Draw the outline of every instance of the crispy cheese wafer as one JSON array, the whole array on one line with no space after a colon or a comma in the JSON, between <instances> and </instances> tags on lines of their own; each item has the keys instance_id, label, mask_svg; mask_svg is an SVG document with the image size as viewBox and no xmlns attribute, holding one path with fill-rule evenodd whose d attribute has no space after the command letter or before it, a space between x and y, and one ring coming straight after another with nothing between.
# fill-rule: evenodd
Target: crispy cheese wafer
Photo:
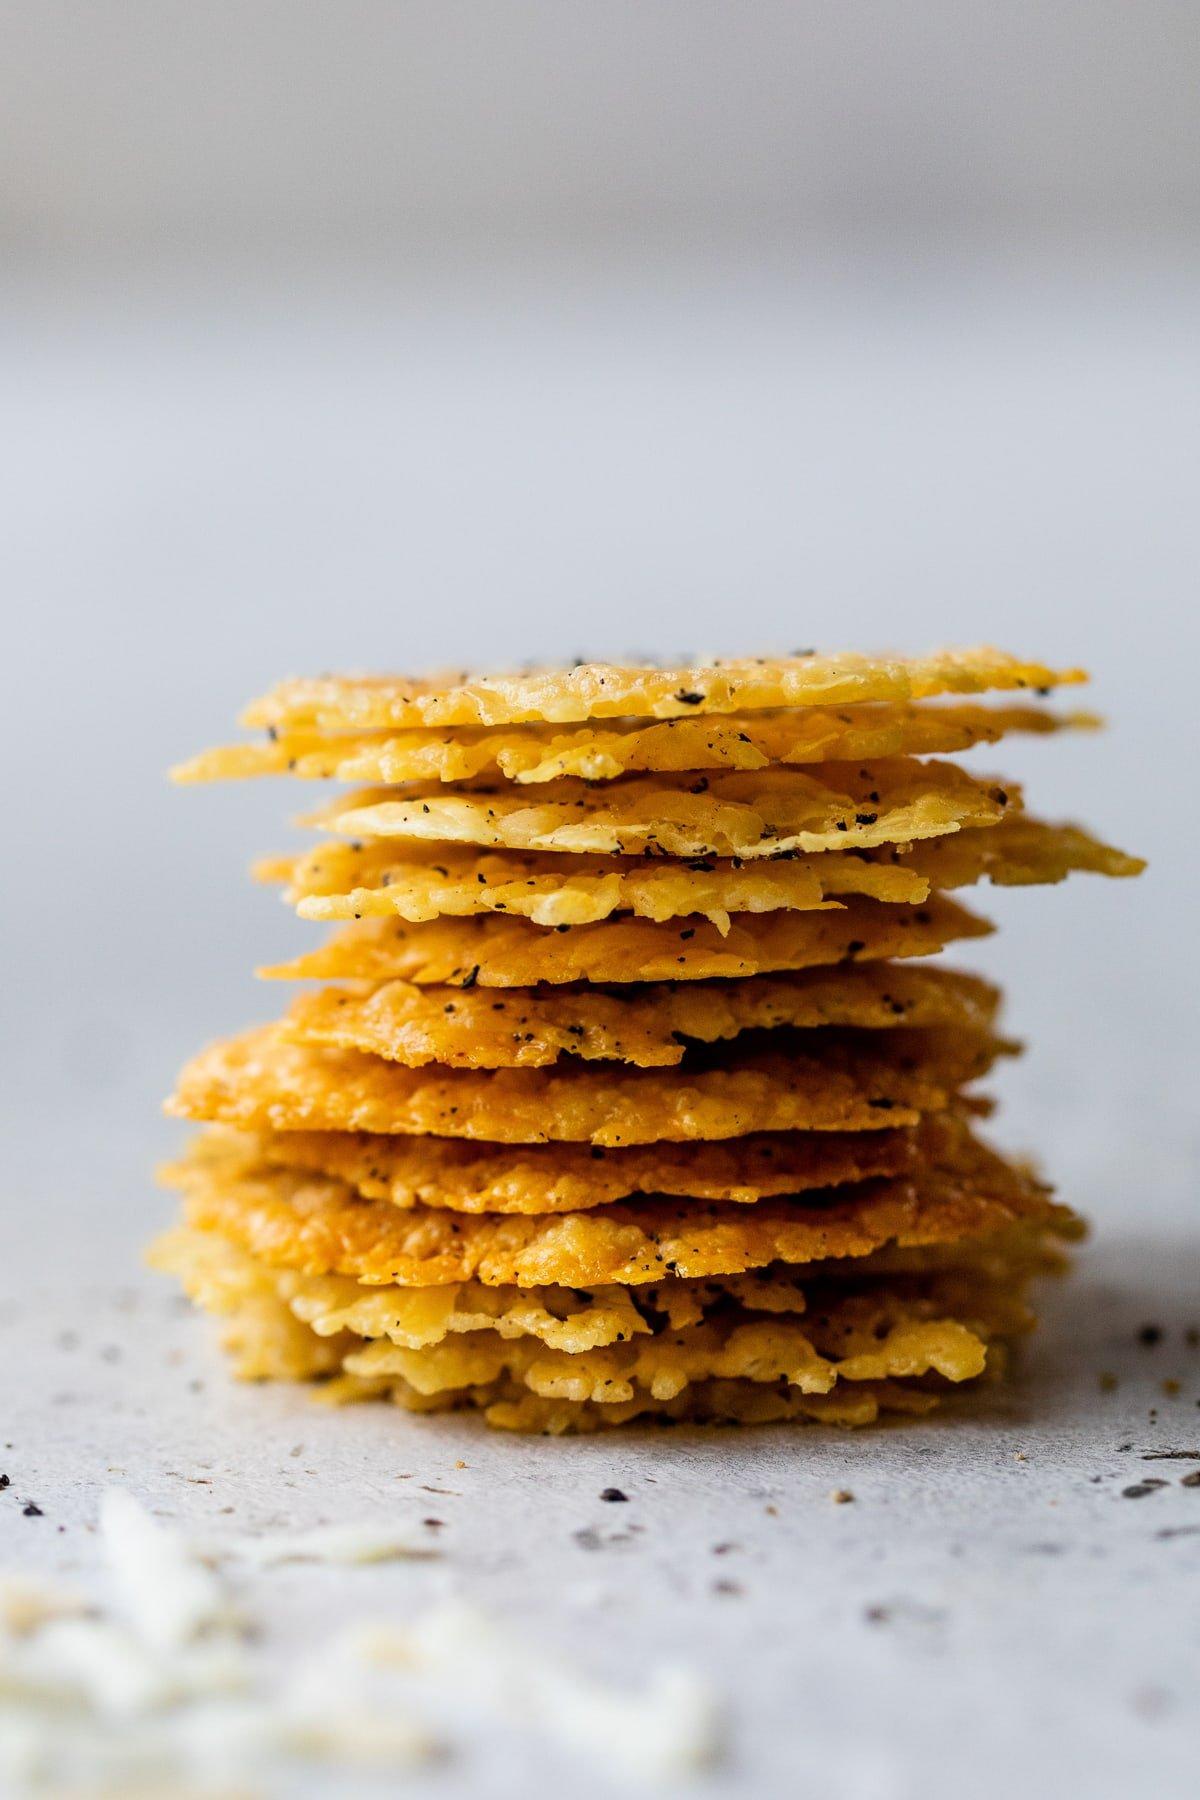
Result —
<instances>
[{"instance_id":1,"label":"crispy cheese wafer","mask_svg":"<svg viewBox=\"0 0 1200 1800\"><path fill-rule=\"evenodd\" d=\"M478 677L458 671L424 677L333 676L286 680L245 710L244 724L282 730L352 731L422 727L490 726L539 721L566 723L595 718L665 718L809 706L836 706L878 701L907 702L945 694L969 695L992 691L1036 691L1087 680L1082 669L1055 669L990 647L937 651L917 657L803 653L781 658L730 659L670 668L582 662L570 668Z\"/></svg>"},{"instance_id":2,"label":"crispy cheese wafer","mask_svg":"<svg viewBox=\"0 0 1200 1800\"><path fill-rule=\"evenodd\" d=\"M258 972L268 978L384 981L399 978L421 985L529 987L542 983L633 983L745 977L835 964L932 955L953 941L990 934L990 923L953 902L936 896L917 908L854 899L832 913L775 913L739 916L724 935L706 920L692 925L621 917L592 925L548 930L507 917L442 918L417 926L393 919L366 920L344 927L321 948Z\"/></svg>"}]
</instances>

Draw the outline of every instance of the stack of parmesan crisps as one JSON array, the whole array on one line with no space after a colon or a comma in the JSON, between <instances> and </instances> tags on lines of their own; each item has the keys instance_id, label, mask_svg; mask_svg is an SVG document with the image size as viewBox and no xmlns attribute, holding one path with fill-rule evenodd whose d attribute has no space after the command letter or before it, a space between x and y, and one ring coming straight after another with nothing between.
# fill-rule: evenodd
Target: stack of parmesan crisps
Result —
<instances>
[{"instance_id":1,"label":"stack of parmesan crisps","mask_svg":"<svg viewBox=\"0 0 1200 1800\"><path fill-rule=\"evenodd\" d=\"M494 1426L558 1433L643 1419L866 1424L887 1413L924 1413L951 1389L997 1369L1006 1344L1032 1324L1025 1291L1081 1226L1032 1173L980 1141L977 1080L1015 1047L997 1033L997 990L930 957L992 928L951 891L1057 881L1076 869L1126 877L1143 865L1076 828L1031 817L1016 786L945 759L1012 733L1046 734L1095 722L1037 704L1055 686L1085 679L984 648L910 659L810 653L672 669L593 664L507 676L288 680L245 715L267 741L211 751L176 772L185 781L277 773L363 784L306 819L328 835L307 853L260 866L304 918L337 925L327 942L264 976L305 985L279 1021L213 1045L185 1067L168 1110L206 1127L165 1178L182 1193L184 1219L151 1252L204 1308L228 1315L227 1341L243 1376L315 1379L336 1400L383 1397L419 1412L475 1407Z\"/></svg>"}]
</instances>

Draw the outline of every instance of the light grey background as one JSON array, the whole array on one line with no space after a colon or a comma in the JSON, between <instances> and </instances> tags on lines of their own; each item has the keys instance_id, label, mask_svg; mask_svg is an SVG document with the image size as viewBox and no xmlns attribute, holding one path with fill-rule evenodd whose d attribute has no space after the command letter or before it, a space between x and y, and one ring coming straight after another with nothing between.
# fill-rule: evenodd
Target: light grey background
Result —
<instances>
[{"instance_id":1,"label":"light grey background","mask_svg":"<svg viewBox=\"0 0 1200 1800\"><path fill-rule=\"evenodd\" d=\"M934 1668L967 1745L994 1707L1028 1733L1010 1766L990 1737L989 1770L1039 1795L1086 1768L1093 1795L1138 1778L1182 1794L1198 1645L1174 1611L1196 1540L1164 1550L1147 1516L1088 1483L1126 1441L1167 1442L1181 1414L1147 1422L1160 1374L1180 1377L1191 1418L1200 1387L1181 1346L1196 1294L1195 662L1200 386L1195 9L1183 5L295 5L0 6L0 562L9 815L0 932L4 955L2 1276L20 1411L17 1473L59 1506L75 1558L108 1466L167 1505L166 1468L199 1453L156 1310L129 1331L123 1363L97 1361L115 1284L133 1280L139 1245L168 1211L148 1171L180 1137L157 1113L177 1063L204 1039L280 1007L249 973L310 935L244 873L253 855L286 842L297 789L168 790L165 765L231 732L238 705L283 672L553 656L990 640L1092 668L1111 734L987 752L1047 815L1080 817L1153 862L1144 881L978 896L1003 931L969 959L1003 976L1029 1057L1003 1076L1005 1141L1036 1147L1067 1197L1101 1226L1075 1299L1062 1294L1016 1418L939 1444L938 1484L891 1438L671 1452L640 1438L619 1453L624 1478L668 1480L672 1542L620 1567L615 1612L593 1641L612 1659L642 1579L663 1583L643 1640L698 1645L725 1629L681 1564L767 1476L803 1514L786 1556L764 1542L734 1686L765 1747L730 1777L763 1790L793 1771L791 1645L828 1630L836 1720L851 1730L855 1670L864 1657L889 1727L855 1761L808 1717L811 1780L886 1800L925 1782L926 1673ZM540 1576L521 1561L535 1469L560 1511L617 1465L597 1446L563 1454L365 1416L320 1424L319 1494L384 1507L395 1458L479 1467L465 1535L504 1517L503 1577L472 1565L497 1604L516 1568L538 1627L574 1641L564 1569ZM308 1415L300 1401L226 1392L213 1365L202 1430L250 1521L323 1502L283 1495L274 1471ZM857 1605L890 1555L888 1581L954 1617L930 1653L862 1638ZM1043 1536L1047 1505L1076 1559L1056 1568L1050 1637L1018 1551ZM833 1528L812 1509L846 1471L885 1508ZM86 1371L64 1387L53 1334L82 1317ZM1134 1330L1152 1312L1171 1322L1167 1362L1139 1362ZM1037 1465L1027 1489L996 1483L1020 1446ZM344 1602L324 1587L301 1599L321 1619ZM1097 1366L1121 1370L1119 1396L1097 1399ZM754 1625L776 1646L756 1665Z\"/></svg>"},{"instance_id":2,"label":"light grey background","mask_svg":"<svg viewBox=\"0 0 1200 1800\"><path fill-rule=\"evenodd\" d=\"M582 239L642 234L649 246L690 233L759 239L864 227L898 235L1039 225L1071 233L1114 226L1172 230L1196 220L1198 30L1188 0L1057 0L836 0L602 0L214 0L200 8L184 0L43 0L3 8L2 218L20 243L60 247L296 242L302 250L460 236L493 246L514 234Z\"/></svg>"}]
</instances>

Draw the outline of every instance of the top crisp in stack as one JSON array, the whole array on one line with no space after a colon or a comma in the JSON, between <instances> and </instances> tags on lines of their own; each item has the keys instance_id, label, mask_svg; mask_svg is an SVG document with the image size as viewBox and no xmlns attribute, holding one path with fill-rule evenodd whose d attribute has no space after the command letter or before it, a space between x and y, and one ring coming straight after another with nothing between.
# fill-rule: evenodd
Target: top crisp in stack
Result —
<instances>
[{"instance_id":1,"label":"top crisp in stack","mask_svg":"<svg viewBox=\"0 0 1200 1800\"><path fill-rule=\"evenodd\" d=\"M302 993L280 1022L216 1044L185 1067L169 1110L208 1126L166 1177L185 1196L185 1221L153 1251L204 1307L228 1313L242 1374L324 1378L331 1397L387 1396L415 1410L478 1406L492 1425L557 1432L635 1419L872 1421L883 1411L925 1411L949 1385L978 1378L1030 1319L1022 1294L1079 1224L1033 1176L978 1141L971 1084L1012 1047L996 1034L997 992L982 979L919 960L991 928L947 893L971 885L1055 882L1074 869L1129 876L1143 865L1080 831L1030 818L1015 787L941 759L1011 733L1050 733L1091 720L1053 715L1029 699L1085 678L984 649L905 658L813 654L676 669L590 664L500 677L328 678L285 682L246 713L268 741L209 752L177 772L184 781L280 772L368 784L311 819L336 835L306 854L262 865L306 918L343 922L327 943L266 976L338 983ZM945 699L1020 689L1019 705Z\"/></svg>"}]
</instances>

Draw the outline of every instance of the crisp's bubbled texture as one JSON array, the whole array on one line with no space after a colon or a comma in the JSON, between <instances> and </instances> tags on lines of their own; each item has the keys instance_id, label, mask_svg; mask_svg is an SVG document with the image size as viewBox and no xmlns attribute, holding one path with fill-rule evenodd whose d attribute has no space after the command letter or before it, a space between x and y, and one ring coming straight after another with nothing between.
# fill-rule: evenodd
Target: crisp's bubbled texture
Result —
<instances>
[{"instance_id":1,"label":"crisp's bubbled texture","mask_svg":"<svg viewBox=\"0 0 1200 1800\"><path fill-rule=\"evenodd\" d=\"M492 676L334 677L283 682L245 715L267 739L207 752L174 771L183 783L268 774L368 785L308 818L335 837L255 868L305 919L341 926L331 938L263 975L307 982L277 1022L213 1043L182 1070L168 1110L204 1126L162 1178L182 1196L182 1219L149 1253L205 1311L219 1315L235 1372L250 1379L307 1380L332 1403L387 1399L403 1412L469 1411L500 1430L582 1433L634 1423L870 1425L887 1415L918 1419L950 1392L1002 1372L1006 1347L1033 1325L1027 1288L1060 1269L1083 1224L1024 1163L1007 1159L975 1135L992 1104L972 1086L1017 1045L1001 1033L997 988L928 959L993 929L947 890L1056 883L1075 871L1126 878L1144 865L1082 829L1027 816L1016 785L943 759L1018 734L1046 738L1099 721L1044 710L1040 698L1083 673L979 648L914 657L816 653L660 668L597 664Z\"/></svg>"}]
</instances>

